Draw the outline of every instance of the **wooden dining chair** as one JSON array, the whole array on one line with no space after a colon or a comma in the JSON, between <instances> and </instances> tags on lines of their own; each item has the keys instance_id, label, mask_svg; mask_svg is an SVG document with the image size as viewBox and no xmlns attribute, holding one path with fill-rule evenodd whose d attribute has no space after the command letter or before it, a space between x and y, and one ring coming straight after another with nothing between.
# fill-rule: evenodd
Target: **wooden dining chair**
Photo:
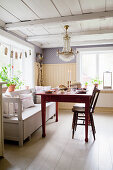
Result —
<instances>
[{"instance_id":1,"label":"wooden dining chair","mask_svg":"<svg viewBox=\"0 0 113 170\"><path fill-rule=\"evenodd\" d=\"M72 140L74 137L74 132L76 131L77 125L85 125L85 105L80 105L82 106L78 105L79 106L75 105L74 105L72 109L73 113L74 111L73 115L72 128ZM94 139L95 141L95 134L96 132L94 122L93 115L97 101L100 91L101 90L98 90L95 86L90 100L89 116L89 125L91 125ZM79 123L78 121L82 121L82 124L81 122Z\"/></svg>"}]
</instances>

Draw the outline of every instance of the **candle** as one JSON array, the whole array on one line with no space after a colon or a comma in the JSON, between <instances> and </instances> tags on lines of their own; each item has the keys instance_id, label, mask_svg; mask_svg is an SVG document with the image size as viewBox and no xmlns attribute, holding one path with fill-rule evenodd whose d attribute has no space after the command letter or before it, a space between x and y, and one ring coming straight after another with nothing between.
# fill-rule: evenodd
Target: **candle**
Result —
<instances>
[{"instance_id":1,"label":"candle","mask_svg":"<svg viewBox=\"0 0 113 170\"><path fill-rule=\"evenodd\" d=\"M68 71L68 82L69 80L69 69Z\"/></svg>"},{"instance_id":2,"label":"candle","mask_svg":"<svg viewBox=\"0 0 113 170\"><path fill-rule=\"evenodd\" d=\"M68 87L70 87L70 70L68 68Z\"/></svg>"},{"instance_id":3,"label":"candle","mask_svg":"<svg viewBox=\"0 0 113 170\"><path fill-rule=\"evenodd\" d=\"M71 69L70 71L70 82L71 80Z\"/></svg>"}]
</instances>

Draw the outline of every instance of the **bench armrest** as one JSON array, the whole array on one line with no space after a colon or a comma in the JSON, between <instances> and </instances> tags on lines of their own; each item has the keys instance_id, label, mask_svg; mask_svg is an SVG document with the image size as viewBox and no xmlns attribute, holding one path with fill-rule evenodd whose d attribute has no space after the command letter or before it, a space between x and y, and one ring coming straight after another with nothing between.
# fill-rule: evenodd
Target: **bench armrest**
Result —
<instances>
[{"instance_id":1,"label":"bench armrest","mask_svg":"<svg viewBox=\"0 0 113 170\"><path fill-rule=\"evenodd\" d=\"M8 115L9 115L10 118L10 114L12 116L18 117L18 120L22 120L22 103L20 99L21 98L9 97L3 97L3 108L4 117L6 115L4 114ZM6 112L5 114L4 112L4 111L6 108L4 108L5 107L7 107L7 114ZM12 107L13 108L11 113L10 109Z\"/></svg>"}]
</instances>

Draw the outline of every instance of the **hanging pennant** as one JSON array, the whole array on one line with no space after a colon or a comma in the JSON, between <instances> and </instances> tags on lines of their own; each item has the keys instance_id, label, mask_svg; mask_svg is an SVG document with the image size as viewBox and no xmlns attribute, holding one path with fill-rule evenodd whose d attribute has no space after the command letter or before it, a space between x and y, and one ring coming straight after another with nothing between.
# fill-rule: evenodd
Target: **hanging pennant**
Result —
<instances>
[{"instance_id":1,"label":"hanging pennant","mask_svg":"<svg viewBox=\"0 0 113 170\"><path fill-rule=\"evenodd\" d=\"M22 52L20 52L20 60L22 57Z\"/></svg>"},{"instance_id":2,"label":"hanging pennant","mask_svg":"<svg viewBox=\"0 0 113 170\"><path fill-rule=\"evenodd\" d=\"M13 58L13 49L10 54L10 58Z\"/></svg>"},{"instance_id":3,"label":"hanging pennant","mask_svg":"<svg viewBox=\"0 0 113 170\"><path fill-rule=\"evenodd\" d=\"M27 52L25 52L25 56L27 59Z\"/></svg>"},{"instance_id":4,"label":"hanging pennant","mask_svg":"<svg viewBox=\"0 0 113 170\"><path fill-rule=\"evenodd\" d=\"M7 55L8 53L8 48L6 46L5 49L4 54Z\"/></svg>"},{"instance_id":5,"label":"hanging pennant","mask_svg":"<svg viewBox=\"0 0 113 170\"><path fill-rule=\"evenodd\" d=\"M31 50L29 50L29 55L31 55Z\"/></svg>"},{"instance_id":6,"label":"hanging pennant","mask_svg":"<svg viewBox=\"0 0 113 170\"><path fill-rule=\"evenodd\" d=\"M15 59L18 59L18 54L19 53L15 52Z\"/></svg>"}]
</instances>

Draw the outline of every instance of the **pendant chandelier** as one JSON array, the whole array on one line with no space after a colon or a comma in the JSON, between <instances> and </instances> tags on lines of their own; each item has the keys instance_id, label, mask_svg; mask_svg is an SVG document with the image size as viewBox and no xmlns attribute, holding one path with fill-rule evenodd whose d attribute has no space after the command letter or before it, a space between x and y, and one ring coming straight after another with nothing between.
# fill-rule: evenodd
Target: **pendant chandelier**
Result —
<instances>
[{"instance_id":1,"label":"pendant chandelier","mask_svg":"<svg viewBox=\"0 0 113 170\"><path fill-rule=\"evenodd\" d=\"M59 49L57 53L59 57L62 61L68 62L69 61L70 61L75 58L75 54L71 47L70 46L70 38L67 32L67 31L69 27L69 25L65 25L64 27L66 31L64 37L63 36L64 44L63 49L60 53Z\"/></svg>"}]
</instances>

